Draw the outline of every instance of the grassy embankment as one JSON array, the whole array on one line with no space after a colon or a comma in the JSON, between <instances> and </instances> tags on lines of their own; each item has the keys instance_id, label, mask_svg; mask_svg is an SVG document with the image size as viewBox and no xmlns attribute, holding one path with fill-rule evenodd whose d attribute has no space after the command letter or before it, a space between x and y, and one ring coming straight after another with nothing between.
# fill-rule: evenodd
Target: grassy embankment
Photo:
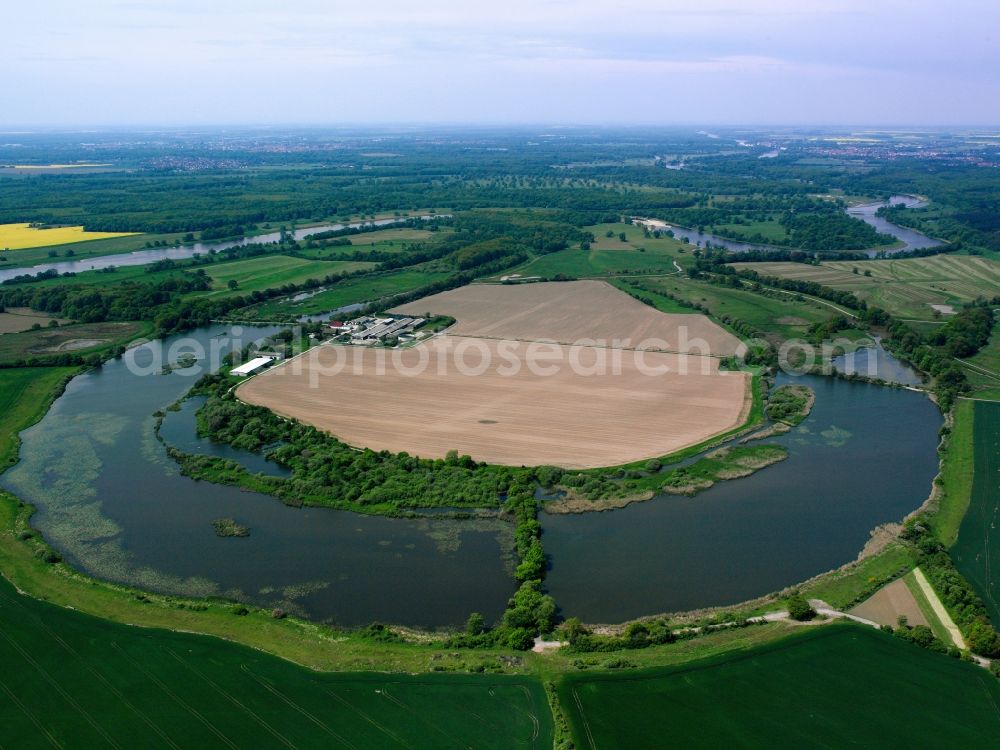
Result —
<instances>
[{"instance_id":1,"label":"grassy embankment","mask_svg":"<svg viewBox=\"0 0 1000 750\"><path fill-rule=\"evenodd\" d=\"M16 462L20 445L19 432L42 418L48 409L54 394L60 391L65 382L79 370L72 367L0 369L0 473Z\"/></svg>"},{"instance_id":2,"label":"grassy embankment","mask_svg":"<svg viewBox=\"0 0 1000 750\"><path fill-rule=\"evenodd\" d=\"M782 641L733 655L723 655L672 668L602 675L568 674L556 687L578 748L624 748L658 746L697 747L739 746L744 748L882 746L888 736L896 747L977 747L1000 730L1000 715L995 708L1000 697L1000 683L983 669L919 649L870 628L841 624L798 633Z\"/></svg>"}]
</instances>

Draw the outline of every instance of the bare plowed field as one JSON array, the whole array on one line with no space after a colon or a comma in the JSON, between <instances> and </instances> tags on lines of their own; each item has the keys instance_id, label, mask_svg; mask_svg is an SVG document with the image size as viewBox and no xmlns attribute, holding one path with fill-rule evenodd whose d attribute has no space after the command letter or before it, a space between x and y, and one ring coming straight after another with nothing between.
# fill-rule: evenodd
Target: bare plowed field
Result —
<instances>
[{"instance_id":1,"label":"bare plowed field","mask_svg":"<svg viewBox=\"0 0 1000 750\"><path fill-rule=\"evenodd\" d=\"M867 619L882 625L897 626L899 615L905 615L910 626L929 624L913 595L908 588L904 580L900 578L893 581L881 589L868 599L850 610L851 614Z\"/></svg>"},{"instance_id":2,"label":"bare plowed field","mask_svg":"<svg viewBox=\"0 0 1000 750\"><path fill-rule=\"evenodd\" d=\"M440 336L409 349L388 350L324 345L248 381L238 389L239 398L328 431L350 445L407 452L422 457L441 457L453 449L483 461L512 465L553 465L580 468L615 465L666 454L738 426L749 410L748 373L720 372L716 358L447 336Z\"/></svg>"},{"instance_id":3,"label":"bare plowed field","mask_svg":"<svg viewBox=\"0 0 1000 750\"><path fill-rule=\"evenodd\" d=\"M429 313L457 318L457 323L448 330L450 335L530 341L549 340L569 344L588 341L617 348L643 348L719 356L733 356L740 343L738 339L702 314L663 314L602 281L577 281L508 285L471 285L427 297L396 308L392 312L419 315Z\"/></svg>"}]
</instances>

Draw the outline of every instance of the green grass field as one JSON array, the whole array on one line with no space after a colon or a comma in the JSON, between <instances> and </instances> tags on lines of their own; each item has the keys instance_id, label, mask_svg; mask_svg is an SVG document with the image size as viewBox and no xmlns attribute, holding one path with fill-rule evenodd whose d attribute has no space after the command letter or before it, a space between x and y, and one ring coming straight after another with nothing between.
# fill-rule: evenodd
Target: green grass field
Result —
<instances>
[{"instance_id":1,"label":"green grass field","mask_svg":"<svg viewBox=\"0 0 1000 750\"><path fill-rule=\"evenodd\" d=\"M978 298L1000 295L1000 262L983 257L942 254L924 258L889 259L857 261L828 261L815 265L785 262L737 263L734 267L754 270L761 274L813 281L829 287L852 292L869 304L881 307L897 317L930 321L936 320L932 304L955 306Z\"/></svg>"},{"instance_id":2,"label":"green grass field","mask_svg":"<svg viewBox=\"0 0 1000 750\"><path fill-rule=\"evenodd\" d=\"M449 272L440 272L404 269L380 275L345 280L314 296L297 303L276 301L266 303L257 308L256 315L263 317L285 313L304 315L326 312L349 304L374 301L389 296L409 291L430 283L448 278Z\"/></svg>"},{"instance_id":3,"label":"green grass field","mask_svg":"<svg viewBox=\"0 0 1000 750\"><path fill-rule=\"evenodd\" d=\"M985 747L1000 730L1000 683L984 669L921 649L873 629L852 625L832 625L799 633L774 644L671 668L598 675L583 673L566 675L557 688L578 748L599 750L663 747L704 748L737 747L743 748L944 747Z\"/></svg>"},{"instance_id":4,"label":"green grass field","mask_svg":"<svg viewBox=\"0 0 1000 750\"><path fill-rule=\"evenodd\" d=\"M679 277L648 278L638 281L642 286L654 291L664 292L706 306L713 317L720 319L726 316L744 321L765 334L771 334L782 339L803 337L811 323L824 321L837 314L834 309L810 300L800 300L791 295L766 296L748 291L718 286L678 276ZM846 337L851 338L851 332L841 332Z\"/></svg>"},{"instance_id":5,"label":"green grass field","mask_svg":"<svg viewBox=\"0 0 1000 750\"><path fill-rule=\"evenodd\" d=\"M675 260L682 268L693 263L692 247L670 237L645 237L642 228L633 224L616 223L587 226L582 229L592 232L595 238L589 250L582 250L578 245L553 253L536 257L514 270L522 275L550 277L560 274L579 278L608 276L613 274L654 272L670 274L676 273ZM619 234L625 232L626 241L621 241ZM506 270L502 275L510 274L511 270ZM612 237L605 236L610 230Z\"/></svg>"},{"instance_id":6,"label":"green grass field","mask_svg":"<svg viewBox=\"0 0 1000 750\"><path fill-rule=\"evenodd\" d=\"M973 445L974 465L970 505L960 527L957 541L951 549L951 554L957 568L983 599L993 623L1000 623L1000 589L998 585L999 572L993 569L994 558L1000 560L1000 535L996 526L1000 520L1000 404L977 401L974 405Z\"/></svg>"},{"instance_id":7,"label":"green grass field","mask_svg":"<svg viewBox=\"0 0 1000 750\"><path fill-rule=\"evenodd\" d=\"M40 419L47 410L51 401L51 395L59 385L77 369L70 367L39 368L27 368L0 369L0 444L0 472L16 462L19 446L18 433Z\"/></svg>"},{"instance_id":8,"label":"green grass field","mask_svg":"<svg viewBox=\"0 0 1000 750\"><path fill-rule=\"evenodd\" d=\"M468 675L337 674L312 672L254 650L206 637L118 625L22 596L5 580L0 580L0 658L5 666L0 677L0 746L21 748L48 747L189 748L194 747L457 748L552 748L552 725L544 692L538 680L516 677Z\"/></svg>"},{"instance_id":9,"label":"green grass field","mask_svg":"<svg viewBox=\"0 0 1000 750\"><path fill-rule=\"evenodd\" d=\"M139 338L152 335L153 327L151 323L139 322L106 322L102 323L84 323L5 334L0 337L0 363L8 363L22 359L37 358L44 359L56 357L62 354L75 354L86 355L98 352L105 353L117 346L127 344Z\"/></svg>"},{"instance_id":10,"label":"green grass field","mask_svg":"<svg viewBox=\"0 0 1000 750\"><path fill-rule=\"evenodd\" d=\"M205 296L227 296L280 287L286 284L299 284L311 279L321 279L328 274L350 272L374 267L374 263L308 260L284 255L271 255L264 257L256 257L204 267L213 281L213 290ZM227 285L231 281L236 281L238 286L235 290L230 290Z\"/></svg>"}]
</instances>

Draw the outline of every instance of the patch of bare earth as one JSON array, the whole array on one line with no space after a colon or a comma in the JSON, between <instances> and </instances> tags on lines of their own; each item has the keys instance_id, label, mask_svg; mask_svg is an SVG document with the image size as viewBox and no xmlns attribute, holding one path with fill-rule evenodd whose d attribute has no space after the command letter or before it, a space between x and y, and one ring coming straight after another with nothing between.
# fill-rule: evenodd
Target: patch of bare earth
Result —
<instances>
[{"instance_id":1,"label":"patch of bare earth","mask_svg":"<svg viewBox=\"0 0 1000 750\"><path fill-rule=\"evenodd\" d=\"M909 625L929 625L913 595L902 578L893 581L880 589L871 597L864 602L850 609L848 613L884 625L896 626L901 615L906 617Z\"/></svg>"}]
</instances>

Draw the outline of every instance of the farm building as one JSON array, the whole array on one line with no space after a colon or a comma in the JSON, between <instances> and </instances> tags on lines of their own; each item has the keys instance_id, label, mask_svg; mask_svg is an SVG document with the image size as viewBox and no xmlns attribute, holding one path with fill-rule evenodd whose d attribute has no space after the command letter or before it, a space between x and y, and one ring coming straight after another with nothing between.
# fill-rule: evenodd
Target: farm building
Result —
<instances>
[{"instance_id":1,"label":"farm building","mask_svg":"<svg viewBox=\"0 0 1000 750\"><path fill-rule=\"evenodd\" d=\"M400 317L402 318L384 318L375 320L369 325L359 330L354 331L351 336L353 343L369 343L391 337L397 337L401 334L410 332L427 321L423 318Z\"/></svg>"},{"instance_id":2,"label":"farm building","mask_svg":"<svg viewBox=\"0 0 1000 750\"><path fill-rule=\"evenodd\" d=\"M268 366L278 358L275 356L259 356L237 367L230 370L230 375L241 377L246 377Z\"/></svg>"}]
</instances>

